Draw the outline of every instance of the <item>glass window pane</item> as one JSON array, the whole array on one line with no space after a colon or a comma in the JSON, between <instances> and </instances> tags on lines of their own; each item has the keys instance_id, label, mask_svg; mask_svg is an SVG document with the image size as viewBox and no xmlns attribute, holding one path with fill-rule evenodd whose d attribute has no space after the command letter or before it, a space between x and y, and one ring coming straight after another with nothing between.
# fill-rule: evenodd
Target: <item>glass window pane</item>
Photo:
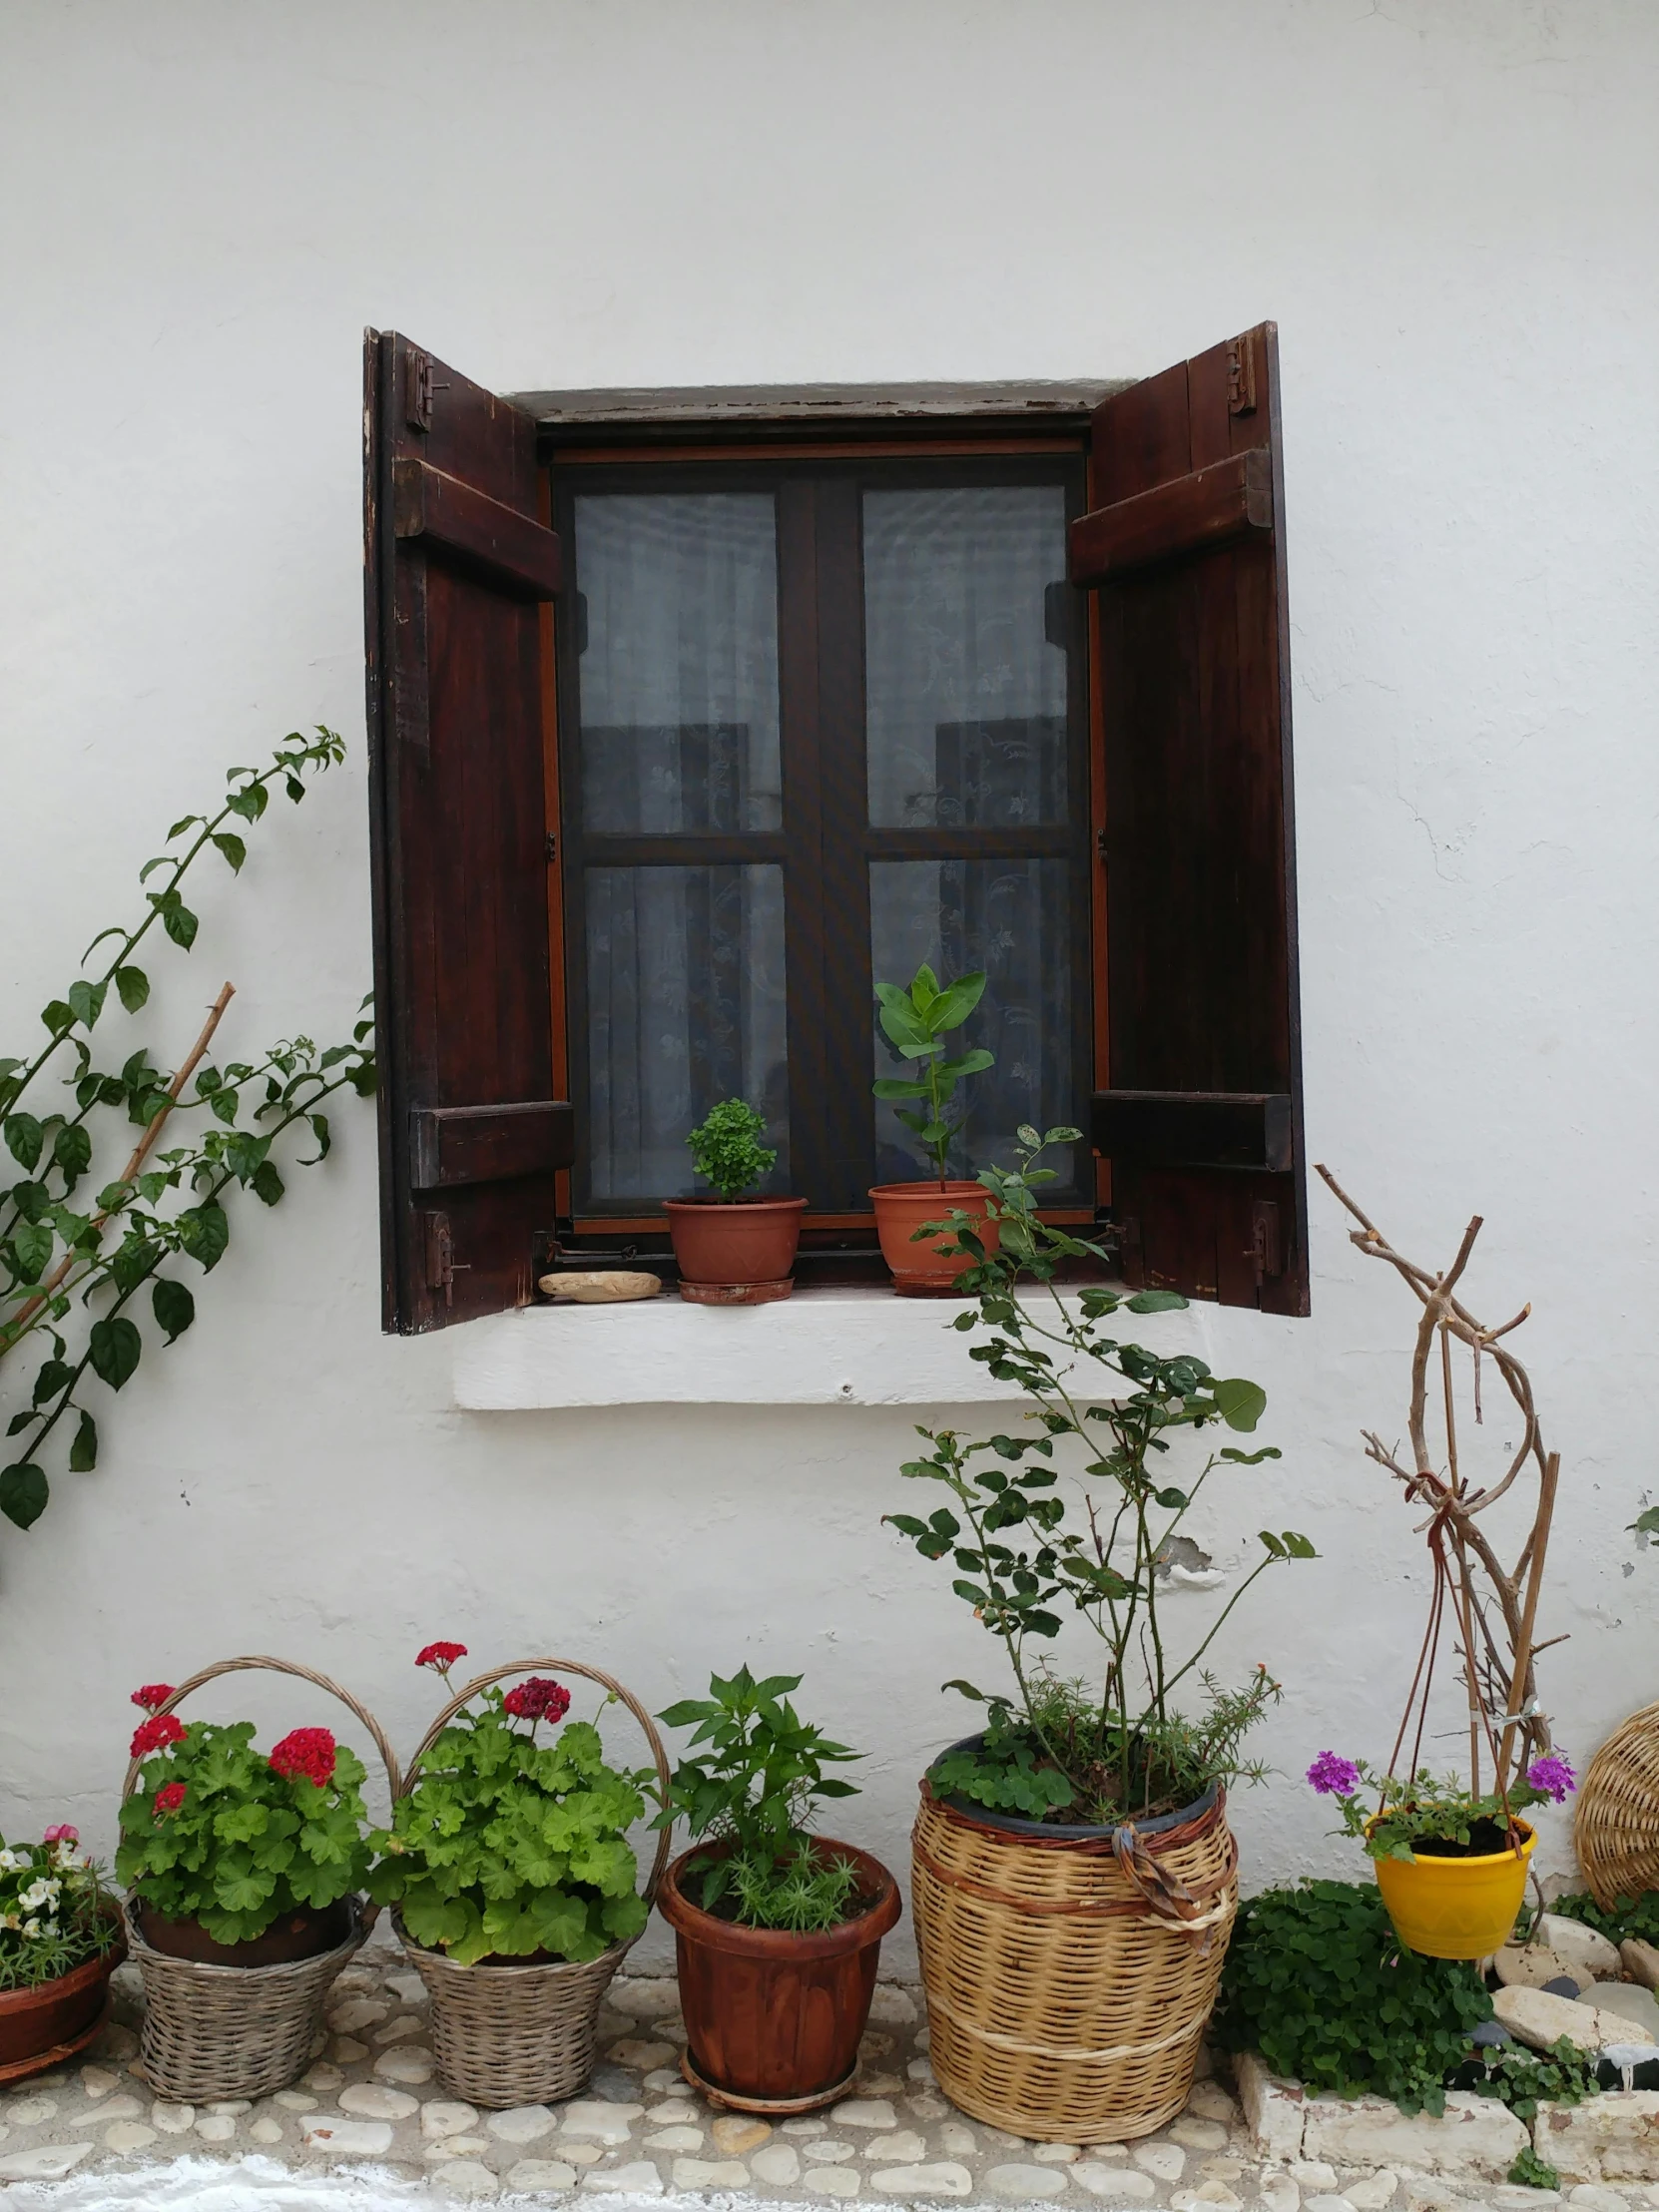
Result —
<instances>
[{"instance_id":1,"label":"glass window pane","mask_svg":"<svg viewBox=\"0 0 1659 2212\"><path fill-rule=\"evenodd\" d=\"M973 1174L985 1165L1013 1166L1012 1139L1019 1124L1083 1126L1072 1024L1072 937L1068 907L1068 863L1061 859L948 859L870 863L872 971L877 980L906 984L924 960L943 981L983 967L989 980L979 1007L952 1039L951 1053L981 1045L996 1055L994 1067L962 1080L951 1117L966 1109L968 1122L952 1153L952 1173ZM888 1102L874 1101L877 1182L913 1180L925 1171L922 1155ZM1063 1200L1081 1186L1065 1179L1088 1174L1086 1146L1048 1161L1062 1176L1046 1195ZM914 1064L901 1062L876 1024L876 1075L910 1075Z\"/></svg>"},{"instance_id":2,"label":"glass window pane","mask_svg":"<svg viewBox=\"0 0 1659 2212\"><path fill-rule=\"evenodd\" d=\"M781 1155L765 1190L789 1191L783 869L775 865L594 867L585 874L588 1047L586 1186L577 1203L655 1202L693 1192L695 1181L685 1137L719 1099L741 1095L768 1117L765 1142Z\"/></svg>"},{"instance_id":3,"label":"glass window pane","mask_svg":"<svg viewBox=\"0 0 1659 2212\"><path fill-rule=\"evenodd\" d=\"M867 491L862 498L869 822L876 827L992 827L1059 823L1066 819L1067 659L1064 628L1049 615L1064 604L1066 564L1065 491L1057 485Z\"/></svg>"},{"instance_id":4,"label":"glass window pane","mask_svg":"<svg viewBox=\"0 0 1659 2212\"><path fill-rule=\"evenodd\" d=\"M589 831L765 830L781 826L775 505L771 494L582 495L575 500L576 570L585 605L586 634L579 661L583 825Z\"/></svg>"}]
</instances>

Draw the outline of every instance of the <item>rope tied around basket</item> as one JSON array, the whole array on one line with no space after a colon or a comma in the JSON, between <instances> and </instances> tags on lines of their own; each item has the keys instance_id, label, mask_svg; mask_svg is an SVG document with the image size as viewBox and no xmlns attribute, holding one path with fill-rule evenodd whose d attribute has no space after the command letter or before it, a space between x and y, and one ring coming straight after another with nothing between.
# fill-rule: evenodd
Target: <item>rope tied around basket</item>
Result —
<instances>
[{"instance_id":1,"label":"rope tied around basket","mask_svg":"<svg viewBox=\"0 0 1659 2212\"><path fill-rule=\"evenodd\" d=\"M1113 1831L1112 1844L1117 1869L1144 1900L1151 1917L1178 1932L1197 1937L1200 1955L1209 1951L1219 1916L1178 1877L1160 1865L1147 1849L1134 1823L1125 1823Z\"/></svg>"}]
</instances>

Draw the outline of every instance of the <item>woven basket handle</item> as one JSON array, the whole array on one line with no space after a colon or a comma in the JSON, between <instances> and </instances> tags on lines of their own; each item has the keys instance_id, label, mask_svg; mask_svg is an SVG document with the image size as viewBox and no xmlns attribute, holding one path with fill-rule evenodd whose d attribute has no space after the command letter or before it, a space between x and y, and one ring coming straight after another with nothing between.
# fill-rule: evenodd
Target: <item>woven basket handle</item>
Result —
<instances>
[{"instance_id":1,"label":"woven basket handle","mask_svg":"<svg viewBox=\"0 0 1659 2212\"><path fill-rule=\"evenodd\" d=\"M665 1805L672 1782L665 1747L653 1720L631 1692L607 1673L568 1658L539 1657L514 1661L474 1678L452 1696L428 1728L405 1772L399 1795L408 1796L426 1755L446 1726L472 1697L503 1680L544 1670L576 1674L600 1685L625 1706L637 1720L649 1744ZM671 1849L672 1824L662 1829L644 1895L648 1905L654 1904Z\"/></svg>"},{"instance_id":2,"label":"woven basket handle","mask_svg":"<svg viewBox=\"0 0 1659 2212\"><path fill-rule=\"evenodd\" d=\"M391 1802L395 1803L403 1789L398 1762L386 1736L376 1719L348 1690L330 1678L306 1666L271 1656L241 1656L215 1663L188 1678L157 1710L158 1714L171 1713L185 1698L213 1679L239 1671L272 1671L303 1679L324 1690L348 1708L368 1732L387 1773ZM143 1761L139 1756L130 1761L122 1791L123 1802L132 1795Z\"/></svg>"}]
</instances>

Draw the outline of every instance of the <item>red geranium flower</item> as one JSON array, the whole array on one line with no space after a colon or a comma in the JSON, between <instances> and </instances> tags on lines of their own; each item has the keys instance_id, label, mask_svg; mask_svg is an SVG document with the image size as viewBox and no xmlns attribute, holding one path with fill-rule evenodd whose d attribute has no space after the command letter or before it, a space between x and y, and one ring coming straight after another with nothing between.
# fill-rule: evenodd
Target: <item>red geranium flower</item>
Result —
<instances>
[{"instance_id":1,"label":"red geranium flower","mask_svg":"<svg viewBox=\"0 0 1659 2212\"><path fill-rule=\"evenodd\" d=\"M174 1714L157 1714L141 1723L131 1742L130 1751L132 1757L143 1757L184 1739L187 1730Z\"/></svg>"},{"instance_id":2,"label":"red geranium flower","mask_svg":"<svg viewBox=\"0 0 1659 2212\"><path fill-rule=\"evenodd\" d=\"M174 1686L163 1683L143 1685L131 1695L131 1702L148 1712L154 1712L176 1695Z\"/></svg>"},{"instance_id":3,"label":"red geranium flower","mask_svg":"<svg viewBox=\"0 0 1659 2212\"><path fill-rule=\"evenodd\" d=\"M431 1667L444 1674L455 1660L466 1655L468 1647L456 1642L438 1641L429 1644L421 1649L415 1662L418 1667Z\"/></svg>"},{"instance_id":4,"label":"red geranium flower","mask_svg":"<svg viewBox=\"0 0 1659 2212\"><path fill-rule=\"evenodd\" d=\"M552 1679L531 1677L507 1693L503 1701L504 1711L514 1718L525 1718L535 1722L545 1719L555 1723L562 1719L572 1702L569 1691Z\"/></svg>"},{"instance_id":5,"label":"red geranium flower","mask_svg":"<svg viewBox=\"0 0 1659 2212\"><path fill-rule=\"evenodd\" d=\"M180 1782L173 1782L162 1787L155 1797L153 1811L156 1818L163 1818L179 1810L185 1802L187 1794L186 1786Z\"/></svg>"},{"instance_id":6,"label":"red geranium flower","mask_svg":"<svg viewBox=\"0 0 1659 2212\"><path fill-rule=\"evenodd\" d=\"M292 1731L272 1750L269 1762L271 1769L280 1777L304 1779L318 1787L325 1786L332 1777L336 1760L336 1744L331 1732L322 1728L303 1728Z\"/></svg>"}]
</instances>

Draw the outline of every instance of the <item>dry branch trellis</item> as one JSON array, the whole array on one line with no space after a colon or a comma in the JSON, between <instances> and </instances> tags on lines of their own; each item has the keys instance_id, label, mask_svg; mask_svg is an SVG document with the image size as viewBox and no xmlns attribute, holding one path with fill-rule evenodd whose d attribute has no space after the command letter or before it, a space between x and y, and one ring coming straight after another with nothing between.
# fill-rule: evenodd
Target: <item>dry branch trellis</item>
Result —
<instances>
[{"instance_id":1,"label":"dry branch trellis","mask_svg":"<svg viewBox=\"0 0 1659 2212\"><path fill-rule=\"evenodd\" d=\"M1483 1743L1499 1797L1530 1758L1550 1750L1549 1722L1539 1706L1535 1674L1537 1613L1546 1551L1559 1479L1559 1455L1546 1449L1527 1372L1503 1341L1529 1317L1530 1304L1496 1329L1482 1325L1455 1295L1483 1221L1473 1216L1450 1266L1437 1274L1399 1255L1322 1163L1317 1171L1357 1223L1350 1239L1361 1252L1390 1264L1422 1305L1412 1356L1408 1421L1409 1465L1373 1430L1362 1431L1368 1455L1400 1482L1407 1501L1432 1507L1417 1532L1427 1532L1437 1567L1429 1623L1390 1769L1397 1760L1414 1710L1419 1718L1408 1774L1416 1771L1443 1602L1449 1596L1467 1696L1471 1795L1479 1796ZM1481 1422L1481 1362L1489 1358L1514 1401L1522 1426L1506 1469L1496 1481L1477 1487L1464 1477L1458 1462L1452 1357L1454 1340L1472 1356L1474 1419ZM1479 1519L1514 1488L1529 1466L1536 1471L1537 1493L1531 1524L1512 1567L1506 1569ZM1429 1441L1431 1368L1437 1365L1445 1451L1439 1464Z\"/></svg>"}]
</instances>

